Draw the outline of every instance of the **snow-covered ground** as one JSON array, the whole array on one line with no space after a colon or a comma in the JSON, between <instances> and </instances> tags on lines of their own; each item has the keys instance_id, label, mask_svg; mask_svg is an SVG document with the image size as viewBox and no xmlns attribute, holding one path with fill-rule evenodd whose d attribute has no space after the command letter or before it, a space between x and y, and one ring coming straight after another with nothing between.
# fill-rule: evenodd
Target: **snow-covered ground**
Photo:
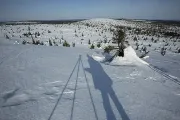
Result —
<instances>
[{"instance_id":1,"label":"snow-covered ground","mask_svg":"<svg viewBox=\"0 0 180 120\"><path fill-rule=\"evenodd\" d=\"M132 40L135 35L127 33L127 39L131 45L125 49L125 58L117 57L110 63L104 62L105 57L102 48L108 44L103 42L101 48L97 48L90 50L89 40L96 46L97 43L102 41L106 38L110 45L114 45L111 40L113 35L110 28L117 24L122 26L135 27L150 25L146 23L136 23L132 21L104 19L93 19L70 24L48 25L44 24L26 25L1 25L0 44L0 120L69 120L131 120L180 120L180 74L180 55L170 50L169 49L164 57L159 52L158 46L162 46L164 38L160 38L158 43L150 42L152 37L148 37L147 41L142 40L143 36L139 35L138 41L139 47L152 44L152 46L146 48L150 51L146 59L141 59L137 56L136 43ZM27 33L29 25L32 33L40 32L40 36L34 37L37 40L43 41L48 46L34 45L30 44L24 45L21 44L23 40L31 42L32 38L21 35ZM65 40L70 43L75 42L76 47L62 47L62 42ZM50 38L53 42L53 47L48 47ZM171 43L168 47L174 46L174 42ZM7 34L11 39L6 39ZM177 48L180 42L176 42Z\"/></svg>"}]
</instances>

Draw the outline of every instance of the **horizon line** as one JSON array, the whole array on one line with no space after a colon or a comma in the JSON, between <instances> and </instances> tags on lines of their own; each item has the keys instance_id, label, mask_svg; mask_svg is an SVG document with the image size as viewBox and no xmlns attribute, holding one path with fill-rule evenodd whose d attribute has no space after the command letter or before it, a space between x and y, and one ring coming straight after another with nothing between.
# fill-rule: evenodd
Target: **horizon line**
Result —
<instances>
[{"instance_id":1,"label":"horizon line","mask_svg":"<svg viewBox=\"0 0 180 120\"><path fill-rule=\"evenodd\" d=\"M32 20L1 20L3 21L0 20L1 23L6 22L34 22L49 21L79 21L84 20L97 19L95 18L73 18L75 19L69 18L71 19L49 19L39 20L41 19L37 20L39 19L35 20L36 19ZM169 21L180 22L180 20L172 19L147 19L143 18L145 19L141 18L143 19L131 18L104 18L102 19L107 19L122 20L139 20L154 21Z\"/></svg>"}]
</instances>

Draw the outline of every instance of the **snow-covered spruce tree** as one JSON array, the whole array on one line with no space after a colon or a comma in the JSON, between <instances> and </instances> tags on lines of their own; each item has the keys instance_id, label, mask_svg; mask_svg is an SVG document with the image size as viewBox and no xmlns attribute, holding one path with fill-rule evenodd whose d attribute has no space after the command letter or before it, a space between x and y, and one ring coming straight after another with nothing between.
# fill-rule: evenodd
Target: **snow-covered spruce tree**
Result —
<instances>
[{"instance_id":1,"label":"snow-covered spruce tree","mask_svg":"<svg viewBox=\"0 0 180 120\"><path fill-rule=\"evenodd\" d=\"M31 36L32 40L32 44L36 44L36 43L33 37L31 31L30 33L31 29L28 25L28 32L29 30L28 34Z\"/></svg>"},{"instance_id":2,"label":"snow-covered spruce tree","mask_svg":"<svg viewBox=\"0 0 180 120\"><path fill-rule=\"evenodd\" d=\"M49 46L53 46L52 42L49 38Z\"/></svg>"},{"instance_id":3,"label":"snow-covered spruce tree","mask_svg":"<svg viewBox=\"0 0 180 120\"><path fill-rule=\"evenodd\" d=\"M99 49L101 47L101 43L98 43L97 46Z\"/></svg>"},{"instance_id":4,"label":"snow-covered spruce tree","mask_svg":"<svg viewBox=\"0 0 180 120\"><path fill-rule=\"evenodd\" d=\"M117 42L118 44L118 48L117 55L123 57L124 57L124 51L125 47L124 43L126 34L125 33L122 29L118 27L114 33L114 35L113 40Z\"/></svg>"},{"instance_id":5,"label":"snow-covered spruce tree","mask_svg":"<svg viewBox=\"0 0 180 120\"><path fill-rule=\"evenodd\" d=\"M6 39L10 39L8 35L6 35Z\"/></svg>"},{"instance_id":6,"label":"snow-covered spruce tree","mask_svg":"<svg viewBox=\"0 0 180 120\"><path fill-rule=\"evenodd\" d=\"M89 38L88 44L89 44L90 46L91 42Z\"/></svg>"},{"instance_id":7,"label":"snow-covered spruce tree","mask_svg":"<svg viewBox=\"0 0 180 120\"><path fill-rule=\"evenodd\" d=\"M73 41L72 46L75 47L75 43Z\"/></svg>"},{"instance_id":8,"label":"snow-covered spruce tree","mask_svg":"<svg viewBox=\"0 0 180 120\"><path fill-rule=\"evenodd\" d=\"M96 47L92 44L90 47L90 49L94 49Z\"/></svg>"},{"instance_id":9,"label":"snow-covered spruce tree","mask_svg":"<svg viewBox=\"0 0 180 120\"><path fill-rule=\"evenodd\" d=\"M133 40L136 41L137 41L137 37L135 36Z\"/></svg>"},{"instance_id":10,"label":"snow-covered spruce tree","mask_svg":"<svg viewBox=\"0 0 180 120\"><path fill-rule=\"evenodd\" d=\"M108 37L104 36L104 43L107 43L107 38Z\"/></svg>"},{"instance_id":11,"label":"snow-covered spruce tree","mask_svg":"<svg viewBox=\"0 0 180 120\"><path fill-rule=\"evenodd\" d=\"M166 53L166 48L162 47L161 50L161 54L163 57Z\"/></svg>"}]
</instances>

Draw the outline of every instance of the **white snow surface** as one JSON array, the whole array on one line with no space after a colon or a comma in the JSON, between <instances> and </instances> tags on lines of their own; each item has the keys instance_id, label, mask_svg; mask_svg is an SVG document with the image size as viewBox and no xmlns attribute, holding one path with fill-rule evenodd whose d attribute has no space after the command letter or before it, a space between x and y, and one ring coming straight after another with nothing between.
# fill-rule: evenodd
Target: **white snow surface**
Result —
<instances>
[{"instance_id":1,"label":"white snow surface","mask_svg":"<svg viewBox=\"0 0 180 120\"><path fill-rule=\"evenodd\" d=\"M127 38L131 46L125 49L125 58L117 57L109 64L104 63L107 56L103 52L103 50L96 47L96 43L101 43L106 37L108 43L102 43L101 49L109 44L113 45L111 40L113 35L110 29L113 25L117 25L133 27L145 28L150 25L134 21L105 19L99 18L79 22L71 24L60 24L54 25L48 24L14 25L4 25L0 26L0 120L88 120L174 120L180 120L180 80L179 82L180 74L180 55L171 51L176 51L179 44L178 40L174 42L168 38L161 38L153 37L160 40L156 43L152 43L151 36L146 36L148 40L144 41L142 35L138 35L138 41L133 42L134 35L130 35L127 31ZM39 32L41 35L34 39L42 41L46 46L26 44L28 45L21 45L23 39L31 43L33 38L22 35L28 32L28 27L30 27L32 33ZM137 56L138 52L134 50L137 42L140 48L146 46L150 53L148 54L149 58L142 60ZM164 42L169 42L168 49L173 48L167 52L165 56L161 56L159 52L160 48L166 43ZM77 46L68 48L62 47L64 40L70 43L75 42ZM90 51L88 41L95 45L95 49ZM49 39L53 41L53 46L49 47ZM5 39L7 34L11 39ZM89 22L90 26L86 25ZM152 46L148 47L150 43Z\"/></svg>"},{"instance_id":2,"label":"white snow surface","mask_svg":"<svg viewBox=\"0 0 180 120\"><path fill-rule=\"evenodd\" d=\"M1 44L0 47L1 53L0 76L0 120L48 120L51 113L53 113L51 120L55 120L59 119L64 120L70 119L72 115L74 120L85 120L83 119L94 120L98 119L101 120L137 120L142 119L151 120L155 118L157 120L179 120L180 116L180 108L179 104L180 96L180 86L163 76L149 68L146 64L142 64L139 66L113 66L104 64L94 60L91 56L96 52L102 52L99 50L93 50L82 48L49 47L45 46L21 45ZM132 58L132 56L136 57L131 47L125 50L128 53L126 59ZM56 104L58 99L62 93L62 96L57 105L56 109L52 112ZM75 67L74 71L72 70L80 57L80 64ZM64 90L66 83L71 75L72 74L71 79ZM77 87L76 84L76 79L77 81ZM75 98L74 93L76 93Z\"/></svg>"},{"instance_id":3,"label":"white snow surface","mask_svg":"<svg viewBox=\"0 0 180 120\"><path fill-rule=\"evenodd\" d=\"M100 62L101 62L105 61L105 57L103 56L92 55L92 58L97 61Z\"/></svg>"}]
</instances>

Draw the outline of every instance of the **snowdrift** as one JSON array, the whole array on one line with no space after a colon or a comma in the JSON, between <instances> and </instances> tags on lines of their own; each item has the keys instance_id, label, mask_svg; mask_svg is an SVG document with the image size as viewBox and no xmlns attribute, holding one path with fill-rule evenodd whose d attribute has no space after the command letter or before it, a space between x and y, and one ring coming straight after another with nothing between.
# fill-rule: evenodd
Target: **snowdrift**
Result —
<instances>
[{"instance_id":1,"label":"snowdrift","mask_svg":"<svg viewBox=\"0 0 180 120\"><path fill-rule=\"evenodd\" d=\"M141 65L146 64L144 65L149 65L149 64L138 57L134 49L130 46L128 47L124 50L124 57L120 57L118 56L113 59L110 63L110 65ZM102 62L106 61L106 57L102 56L104 57L92 55L92 58L97 61Z\"/></svg>"}]
</instances>

